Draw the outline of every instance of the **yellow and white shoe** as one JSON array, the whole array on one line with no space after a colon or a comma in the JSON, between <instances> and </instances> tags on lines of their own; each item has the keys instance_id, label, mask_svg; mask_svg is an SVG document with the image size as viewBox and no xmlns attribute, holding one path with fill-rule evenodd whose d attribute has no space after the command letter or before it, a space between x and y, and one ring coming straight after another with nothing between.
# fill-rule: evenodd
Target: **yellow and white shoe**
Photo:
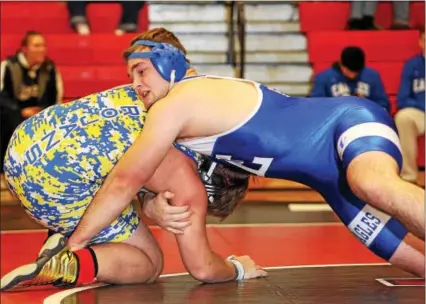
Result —
<instances>
[{"instance_id":1,"label":"yellow and white shoe","mask_svg":"<svg viewBox=\"0 0 426 304\"><path fill-rule=\"evenodd\" d=\"M29 264L18 267L1 278L0 290L4 291L17 288L23 288L33 286L52 285L60 287L71 287L75 285L78 275L78 260L75 254L67 247L65 237L60 234L53 234L44 244L37 259L34 263Z\"/></svg>"}]
</instances>

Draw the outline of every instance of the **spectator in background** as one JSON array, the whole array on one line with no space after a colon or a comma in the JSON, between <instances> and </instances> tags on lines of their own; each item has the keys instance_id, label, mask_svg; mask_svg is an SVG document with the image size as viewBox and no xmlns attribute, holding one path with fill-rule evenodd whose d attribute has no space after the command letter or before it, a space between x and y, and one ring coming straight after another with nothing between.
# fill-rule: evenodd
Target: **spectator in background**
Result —
<instances>
[{"instance_id":1,"label":"spectator in background","mask_svg":"<svg viewBox=\"0 0 426 304\"><path fill-rule=\"evenodd\" d=\"M21 122L51 105L61 102L63 91L63 87L61 77L54 64L46 55L46 42L44 37L41 33L34 31L28 31L21 42L21 49L14 55L1 62L0 95L0 116L1 120L0 141L0 157L2 189L4 188L3 163L7 146L10 139L15 129Z\"/></svg>"},{"instance_id":2,"label":"spectator in background","mask_svg":"<svg viewBox=\"0 0 426 304\"><path fill-rule=\"evenodd\" d=\"M380 105L388 112L390 108L389 101L384 89L379 73L371 68L365 67L365 55L362 49L358 47L350 46L344 49L341 54L340 62L333 63L332 67L322 72L318 73L314 79L313 86L310 97L327 97L350 96L356 96L366 98Z\"/></svg>"},{"instance_id":3,"label":"spectator in background","mask_svg":"<svg viewBox=\"0 0 426 304\"><path fill-rule=\"evenodd\" d=\"M115 31L115 35L120 35L131 32L137 32L138 13L145 3L145 1L113 1L121 3L122 9L122 13L120 23ZM91 1L68 1L67 3L70 16L71 26L75 29L78 34L82 35L86 35L90 34L90 26L86 17L86 9L87 5Z\"/></svg>"},{"instance_id":4,"label":"spectator in background","mask_svg":"<svg viewBox=\"0 0 426 304\"><path fill-rule=\"evenodd\" d=\"M377 29L377 28L374 22L374 18L376 11L378 1L351 1L351 7L350 18L348 21L346 28L350 30L373 30ZM410 29L409 22L409 1L393 1L393 22L390 29L402 29L400 30Z\"/></svg>"},{"instance_id":5,"label":"spectator in background","mask_svg":"<svg viewBox=\"0 0 426 304\"><path fill-rule=\"evenodd\" d=\"M399 132L403 157L403 164L401 173L401 177L405 180L413 183L417 182L418 169L416 161L417 159L417 137L425 134L425 74L424 27L420 34L419 44L422 50L422 53L408 60L405 64L402 74L400 88L397 97L398 112L395 117L395 122Z\"/></svg>"}]
</instances>

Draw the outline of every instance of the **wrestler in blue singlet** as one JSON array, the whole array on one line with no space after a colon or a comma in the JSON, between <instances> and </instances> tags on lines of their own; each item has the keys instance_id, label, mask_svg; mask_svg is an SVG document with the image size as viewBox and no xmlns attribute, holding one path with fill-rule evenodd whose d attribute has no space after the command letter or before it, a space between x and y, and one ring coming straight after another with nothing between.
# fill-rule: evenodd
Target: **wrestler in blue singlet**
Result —
<instances>
[{"instance_id":1,"label":"wrestler in blue singlet","mask_svg":"<svg viewBox=\"0 0 426 304\"><path fill-rule=\"evenodd\" d=\"M251 82L258 88L259 96L258 106L249 118L233 129L219 135L180 142L183 146L242 168L254 175L291 180L304 184L319 192L349 229L367 246L378 255L387 260L392 256L407 232L401 223L357 198L349 188L346 178L346 168L357 155L370 151L382 151L393 157L401 168L402 160L398 136L392 119L385 110L371 101L356 97L316 98L295 98L280 93L261 84ZM215 76L197 76L182 80L186 82L199 77L220 78ZM235 81L248 81L236 79Z\"/></svg>"}]
</instances>

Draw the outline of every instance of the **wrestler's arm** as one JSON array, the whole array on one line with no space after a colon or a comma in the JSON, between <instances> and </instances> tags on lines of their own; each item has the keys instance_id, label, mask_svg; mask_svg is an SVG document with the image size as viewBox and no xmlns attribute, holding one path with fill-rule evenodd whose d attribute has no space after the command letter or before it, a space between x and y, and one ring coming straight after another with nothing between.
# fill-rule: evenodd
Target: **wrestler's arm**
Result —
<instances>
[{"instance_id":1,"label":"wrestler's arm","mask_svg":"<svg viewBox=\"0 0 426 304\"><path fill-rule=\"evenodd\" d=\"M136 194L146 183L152 176L168 152L173 143L178 136L186 121L189 112L184 103L175 100L171 97L168 97L156 103L151 109L140 136L126 152L108 176L85 212L76 229L69 240L69 245L74 249L83 247L95 236L103 229L113 222L125 209L129 205Z\"/></svg>"},{"instance_id":2,"label":"wrestler's arm","mask_svg":"<svg viewBox=\"0 0 426 304\"><path fill-rule=\"evenodd\" d=\"M146 188L157 193L167 190L173 192L174 196L172 200L172 205L189 205L192 213L190 217L191 225L185 229L185 234L176 236L177 241L183 262L189 273L196 279L205 282L210 283L227 281L235 279L236 275L234 266L211 250L207 239L206 228L207 198L205 188L198 175L194 162L179 151L173 148L169 152L164 160L156 171L154 175L146 184Z\"/></svg>"}]
</instances>

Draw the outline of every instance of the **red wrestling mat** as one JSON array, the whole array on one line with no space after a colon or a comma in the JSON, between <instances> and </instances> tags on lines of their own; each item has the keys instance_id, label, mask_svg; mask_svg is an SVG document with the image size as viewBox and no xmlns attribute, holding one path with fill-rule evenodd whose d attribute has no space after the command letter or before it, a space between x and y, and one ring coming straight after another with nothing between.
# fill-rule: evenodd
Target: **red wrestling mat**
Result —
<instances>
[{"instance_id":1,"label":"red wrestling mat","mask_svg":"<svg viewBox=\"0 0 426 304\"><path fill-rule=\"evenodd\" d=\"M375 256L350 234L344 226L339 224L318 224L314 225L290 224L288 225L230 225L212 226L208 228L208 235L211 246L223 257L233 254L240 255L249 255L259 264L265 267L295 265L333 264L372 263L381 263L385 261ZM40 231L25 232L1 233L1 271L2 275L16 267L32 261L37 254L46 236L46 232ZM186 271L182 265L174 236L157 228L152 228L153 232L164 252L165 264L164 273L174 273ZM28 304L43 303L44 298L63 290L55 288L45 288L41 290L22 290L18 292L4 292L0 294L2 304L8 304L23 303Z\"/></svg>"}]
</instances>

